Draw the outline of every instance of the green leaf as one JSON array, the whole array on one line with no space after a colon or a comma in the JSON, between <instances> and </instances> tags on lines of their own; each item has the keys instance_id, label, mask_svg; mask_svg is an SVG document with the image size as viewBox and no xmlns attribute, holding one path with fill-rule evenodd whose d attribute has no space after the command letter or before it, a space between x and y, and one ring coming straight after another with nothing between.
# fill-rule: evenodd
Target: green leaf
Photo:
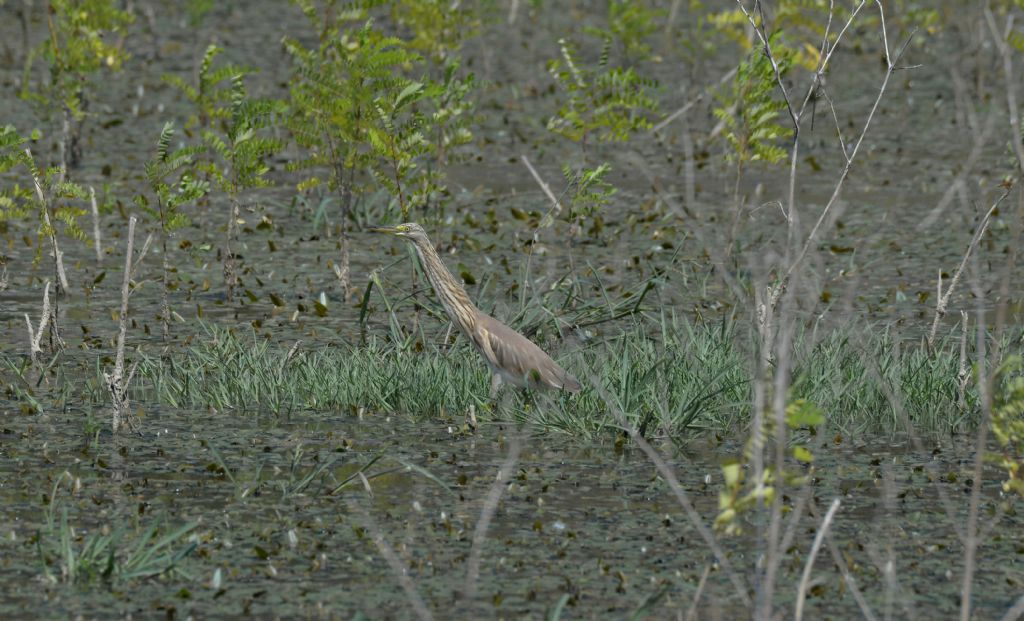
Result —
<instances>
[{"instance_id":1,"label":"green leaf","mask_svg":"<svg viewBox=\"0 0 1024 621\"><path fill-rule=\"evenodd\" d=\"M804 463L813 463L814 457L810 450L805 447L798 445L792 446L792 454L797 461Z\"/></svg>"}]
</instances>

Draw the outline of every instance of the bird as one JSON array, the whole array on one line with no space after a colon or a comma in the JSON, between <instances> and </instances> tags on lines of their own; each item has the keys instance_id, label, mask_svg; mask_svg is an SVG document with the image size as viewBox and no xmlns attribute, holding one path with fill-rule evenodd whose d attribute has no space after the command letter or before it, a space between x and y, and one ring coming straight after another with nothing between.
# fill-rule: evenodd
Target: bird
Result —
<instances>
[{"instance_id":1,"label":"bird","mask_svg":"<svg viewBox=\"0 0 1024 621\"><path fill-rule=\"evenodd\" d=\"M490 394L493 399L503 381L525 388L552 388L575 394L581 390L580 382L559 365L536 344L495 318L479 310L472 302L462 285L448 270L435 249L423 227L416 223L411 222L392 226L377 226L367 229L372 232L392 234L410 242L415 250L425 273L435 293L454 325L467 337L484 359L492 373Z\"/></svg>"}]
</instances>

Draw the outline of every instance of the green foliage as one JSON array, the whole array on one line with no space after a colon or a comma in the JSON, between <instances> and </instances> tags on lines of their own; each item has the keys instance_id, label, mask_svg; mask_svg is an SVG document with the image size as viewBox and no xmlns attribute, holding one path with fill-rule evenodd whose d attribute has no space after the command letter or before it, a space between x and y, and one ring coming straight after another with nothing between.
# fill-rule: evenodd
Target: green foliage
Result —
<instances>
[{"instance_id":1,"label":"green foliage","mask_svg":"<svg viewBox=\"0 0 1024 621\"><path fill-rule=\"evenodd\" d=\"M563 174L571 193L571 211L568 218L573 219L592 216L608 203L618 190L604 179L605 175L612 169L608 163L603 163L597 167L592 169L585 168L575 169L569 166L563 166Z\"/></svg>"},{"instance_id":2,"label":"green foliage","mask_svg":"<svg viewBox=\"0 0 1024 621\"><path fill-rule=\"evenodd\" d=\"M266 186L270 183L264 175L270 170L265 161L267 157L284 147L280 140L267 136L264 131L270 124L275 115L281 111L280 105L272 100L250 98L245 87L243 73L235 73L231 78L231 86L228 106L212 108L216 118L224 117L219 128L205 130L201 132L203 142L214 157L208 162L200 162L198 167L208 174L214 185L229 196L232 201L237 201L240 194L247 189Z\"/></svg>"},{"instance_id":3,"label":"green foliage","mask_svg":"<svg viewBox=\"0 0 1024 621\"><path fill-rule=\"evenodd\" d=\"M65 234L76 239L85 239L85 234L79 224L79 218L86 214L85 209L66 202L70 200L84 200L89 196L81 186L65 180L63 171L60 167L40 168L29 151L23 147L27 141L11 126L6 126L0 132L0 174L19 167L24 167L29 174L32 187L23 187L17 184L0 191L0 220L21 219L34 220L38 239L35 258L37 262L42 257L42 243L44 239L55 237L58 233L56 226L60 223Z\"/></svg>"},{"instance_id":4,"label":"green foliage","mask_svg":"<svg viewBox=\"0 0 1024 621\"><path fill-rule=\"evenodd\" d=\"M990 458L1006 471L1007 479L1003 484L1004 491L1024 496L1024 373L1024 362L1018 354L1009 357L996 369L993 383L996 387L991 420L991 428L1001 450Z\"/></svg>"},{"instance_id":5,"label":"green foliage","mask_svg":"<svg viewBox=\"0 0 1024 621\"><path fill-rule=\"evenodd\" d=\"M22 97L34 103L44 116L52 120L62 112L65 116L64 154L71 166L77 165L80 155L80 141L81 123L86 117L88 77L101 69L118 70L128 55L122 47L111 42L122 36L133 18L130 13L120 10L114 0L51 0L47 5L47 22L49 34L31 56L41 55L47 62L49 69L49 82L36 92L30 92L27 76L23 83ZM32 63L30 57L25 65L26 77Z\"/></svg>"},{"instance_id":6,"label":"green foliage","mask_svg":"<svg viewBox=\"0 0 1024 621\"><path fill-rule=\"evenodd\" d=\"M724 486L719 493L719 512L715 520L715 527L729 535L736 535L742 532L739 517L761 504L765 506L772 504L781 487L792 487L801 485L807 481L808 472L799 467L784 467L781 470L784 481L777 481L777 469L773 466L764 468L760 480L745 482L745 470L749 469L754 450L763 450L753 445L754 440L749 440L741 456L722 466ZM790 400L785 410L784 421L787 428L794 431L808 428L811 432L826 421L822 411L813 403L805 399ZM811 464L814 458L813 453L802 443L794 440L789 449L796 463ZM759 439L772 436L775 430L774 419L770 412L765 412L763 418L764 422L762 429L752 435ZM791 433L787 438L793 440Z\"/></svg>"},{"instance_id":7,"label":"green foliage","mask_svg":"<svg viewBox=\"0 0 1024 621\"><path fill-rule=\"evenodd\" d=\"M444 190L441 166L452 149L472 139L468 127L470 105L467 100L473 78L459 79L457 61L447 64L442 81L432 81L426 74L423 58L399 38L384 35L368 20L358 28L342 30L339 24L336 36L326 37L314 51L288 38L284 43L294 63L289 124L296 141L308 151L306 157L290 165L290 169L304 171L305 176L298 186L300 190L321 186L342 196L343 215L347 216L355 194L361 193L357 171L369 171L374 180L389 191L406 219L412 207L437 202ZM419 69L423 75L415 79L406 76L408 71Z\"/></svg>"},{"instance_id":8,"label":"green foliage","mask_svg":"<svg viewBox=\"0 0 1024 621\"><path fill-rule=\"evenodd\" d=\"M410 32L412 36L407 39L407 46L411 49L423 54L437 64L442 66L452 61L457 62L458 54L464 41L478 34L481 27L481 20L473 3L447 0L394 0L391 4L391 16L395 22Z\"/></svg>"},{"instance_id":9,"label":"green foliage","mask_svg":"<svg viewBox=\"0 0 1024 621\"><path fill-rule=\"evenodd\" d=\"M164 75L163 80L182 93L193 106L193 110L186 122L184 127L187 135L192 135L193 130L211 130L214 124L228 119L231 113L230 103L233 95L232 80L254 73L252 68L231 64L223 64L214 68L214 60L225 50L212 44L207 48L201 61L195 85L190 84L177 75Z\"/></svg>"},{"instance_id":10,"label":"green foliage","mask_svg":"<svg viewBox=\"0 0 1024 621\"><path fill-rule=\"evenodd\" d=\"M28 141L18 133L15 127L8 125L0 129L0 173L4 173L22 165L28 166L32 164L31 159L25 151L23 145ZM0 221L6 221L27 218L31 212L29 208L33 194L31 188L15 184L0 189Z\"/></svg>"},{"instance_id":11,"label":"green foliage","mask_svg":"<svg viewBox=\"0 0 1024 621\"><path fill-rule=\"evenodd\" d=\"M190 25L194 28L198 27L208 13L212 11L215 5L215 0L186 0L184 8Z\"/></svg>"},{"instance_id":12,"label":"green foliage","mask_svg":"<svg viewBox=\"0 0 1024 621\"><path fill-rule=\"evenodd\" d=\"M784 127L779 123L780 117L786 110L786 104L777 94L777 82L772 64L761 49L751 52L740 64L730 88L718 94L719 105L714 110L714 115L725 123L724 135L731 148L725 157L741 167L750 162L759 161L775 164L787 158L787 150L779 145L780 141L792 135L792 128ZM792 56L773 46L780 72L783 76L791 66Z\"/></svg>"},{"instance_id":13,"label":"green foliage","mask_svg":"<svg viewBox=\"0 0 1024 621\"><path fill-rule=\"evenodd\" d=\"M770 38L773 54L787 56L793 65L812 71L816 70L820 57L819 46L829 20L830 3L826 0L784 0L774 5L775 13L772 18L772 27L774 31ZM751 36L750 23L746 15L737 7L713 13L706 18L713 32L736 44L740 50L750 53L760 48L760 39ZM849 18L849 9L842 6L831 6L834 11L832 19L833 25ZM834 44L839 30L833 27L829 32L829 42ZM780 35L784 32L793 35L789 38ZM755 12L755 21L760 27L760 22Z\"/></svg>"},{"instance_id":14,"label":"green foliage","mask_svg":"<svg viewBox=\"0 0 1024 621\"><path fill-rule=\"evenodd\" d=\"M582 64L573 45L562 38L559 42L562 59L548 62L548 71L567 95L557 113L546 123L548 130L580 144L584 164L576 168L564 165L563 172L571 193L570 220L593 216L608 203L616 189L604 179L611 167L605 162L593 169L586 165L586 143L593 138L600 142L625 142L633 133L652 127L648 116L657 110L657 104L651 93L656 83L640 76L632 67L625 68L610 66L609 59L612 37L599 32L604 38L599 60L593 67Z\"/></svg>"},{"instance_id":15,"label":"green foliage","mask_svg":"<svg viewBox=\"0 0 1024 621\"><path fill-rule=\"evenodd\" d=\"M170 143L174 135L174 127L172 122L167 122L162 129L157 145L156 155L145 164L145 175L156 203L154 207L144 193L137 195L134 201L159 222L163 234L167 235L189 224L189 217L180 209L185 205L195 202L209 191L209 184L196 178L193 173L195 157L203 151L202 147L194 146L171 150Z\"/></svg>"},{"instance_id":16,"label":"green foliage","mask_svg":"<svg viewBox=\"0 0 1024 621\"><path fill-rule=\"evenodd\" d=\"M616 42L626 57L634 61L648 59L651 55L651 48L647 41L658 28L658 21L666 16L666 10L648 7L643 0L611 0L608 9L607 28L590 27L585 30L590 34L595 35L602 39Z\"/></svg>"},{"instance_id":17,"label":"green foliage","mask_svg":"<svg viewBox=\"0 0 1024 621\"><path fill-rule=\"evenodd\" d=\"M92 582L119 583L171 573L177 573L189 577L180 567L181 562L198 547L194 541L178 546L179 541L196 528L196 522L163 532L159 526L153 525L136 533L122 527L111 529L105 525L86 536L79 536L68 520L68 508L57 501L60 484L72 476L66 472L54 484L46 511L46 527L36 534L36 545L44 577L52 583L87 584Z\"/></svg>"},{"instance_id":18,"label":"green foliage","mask_svg":"<svg viewBox=\"0 0 1024 621\"><path fill-rule=\"evenodd\" d=\"M602 142L625 142L634 132L651 128L649 115L657 110L657 103L650 92L656 85L652 80L640 76L633 68L611 67L608 60L611 40L606 40L597 64L592 67L582 64L573 45L564 39L559 39L561 59L548 62L549 72L567 96L557 113L549 119L547 127L551 131L577 142L586 143L591 136Z\"/></svg>"}]
</instances>

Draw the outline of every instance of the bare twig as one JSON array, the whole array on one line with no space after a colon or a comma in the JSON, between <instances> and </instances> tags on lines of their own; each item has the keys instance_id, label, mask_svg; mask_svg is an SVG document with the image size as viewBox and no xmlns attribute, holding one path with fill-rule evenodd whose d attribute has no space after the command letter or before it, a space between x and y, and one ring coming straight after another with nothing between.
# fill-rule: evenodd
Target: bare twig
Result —
<instances>
[{"instance_id":1,"label":"bare twig","mask_svg":"<svg viewBox=\"0 0 1024 621\"><path fill-rule=\"evenodd\" d=\"M937 284L938 292L935 315L928 339L929 350L933 347L940 321L945 316L948 303L968 261L988 227L991 217L994 212L1008 195L1012 188L1007 188L986 213L974 235L948 287L944 294L942 288L942 276L940 271Z\"/></svg>"},{"instance_id":2,"label":"bare twig","mask_svg":"<svg viewBox=\"0 0 1024 621\"><path fill-rule=\"evenodd\" d=\"M471 551L467 565L467 571L464 597L468 600L475 597L478 580L483 547L486 540L487 531L518 462L522 446L520 438L514 435L510 442L508 455L501 465L484 501L482 509L473 534Z\"/></svg>"},{"instance_id":3,"label":"bare twig","mask_svg":"<svg viewBox=\"0 0 1024 621\"><path fill-rule=\"evenodd\" d=\"M96 262L98 266L102 264L102 249L101 234L99 212L96 197L95 189L90 186L90 198L93 224L94 246L96 258Z\"/></svg>"},{"instance_id":4,"label":"bare twig","mask_svg":"<svg viewBox=\"0 0 1024 621\"><path fill-rule=\"evenodd\" d=\"M552 203L552 208L555 215L561 214L563 208L559 201L545 181L544 181L525 155L522 155L521 158L524 164L529 170L533 177Z\"/></svg>"},{"instance_id":5,"label":"bare twig","mask_svg":"<svg viewBox=\"0 0 1024 621\"><path fill-rule=\"evenodd\" d=\"M830 553L846 584L859 607L863 617L869 621L878 621L876 617L860 591L837 545L829 533L825 533L825 538L829 548ZM816 513L813 501L810 506L812 514Z\"/></svg>"},{"instance_id":6,"label":"bare twig","mask_svg":"<svg viewBox=\"0 0 1024 621\"><path fill-rule=\"evenodd\" d=\"M840 498L835 498L832 502L830 507L817 531L810 553L807 558L798 588L794 620L799 621L803 618L803 610L814 562L834 516L840 505Z\"/></svg>"},{"instance_id":7,"label":"bare twig","mask_svg":"<svg viewBox=\"0 0 1024 621\"><path fill-rule=\"evenodd\" d=\"M67 294L69 286L63 261L63 254L59 246L56 230L53 226L50 214L51 203L42 186L42 180L35 174L33 174L33 182L37 197L40 203L43 214L44 226L48 230L53 252L55 269L58 279L58 283L60 287L58 294L62 293ZM25 152L29 159L33 159L32 151L26 147Z\"/></svg>"},{"instance_id":8,"label":"bare twig","mask_svg":"<svg viewBox=\"0 0 1024 621\"><path fill-rule=\"evenodd\" d=\"M767 34L762 4L756 1L754 6L757 16L743 4L742 0L736 1L753 28L773 68L778 86L785 100L794 128L790 162L789 194L787 216L790 221L790 239L794 238L796 173L802 117L821 83L826 68L841 40L867 1L861 0L851 13L849 18L837 34L834 41L829 42L828 30L830 29L834 3L830 3L829 23L821 46L818 67L799 108L795 108L787 90L778 65L772 51L770 40ZM809 250L816 242L819 231L836 203L865 137L870 127L893 74L901 68L898 64L912 39L913 33L907 39L894 56L890 49L887 36L885 14L880 0L875 0L878 6L887 68L877 95L859 134L851 146L848 153L844 152L845 163L829 199L804 242L777 283L771 290L767 300L768 306L775 306L792 276L802 263Z\"/></svg>"},{"instance_id":9,"label":"bare twig","mask_svg":"<svg viewBox=\"0 0 1024 621\"><path fill-rule=\"evenodd\" d=\"M1020 117L1016 98L1015 79L1013 65L1013 57L1007 42L1008 35L1012 32L1014 19L1013 13L1008 14L1003 34L999 32L995 19L990 7L986 4L983 12L993 41L999 50L1002 61L1006 86L1007 107L1009 114L1009 121L1011 128L1011 144L1017 158L1019 171L1024 173L1024 143L1022 143Z\"/></svg>"},{"instance_id":10,"label":"bare twig","mask_svg":"<svg viewBox=\"0 0 1024 621\"><path fill-rule=\"evenodd\" d=\"M974 276L972 280L972 289L977 300L976 323L977 384L980 398L982 416L979 422L974 450L975 454L972 472L972 480L967 519L964 531L964 564L961 585L961 600L960 617L961 621L970 621L972 610L973 579L976 568L976 557L981 538L978 527L978 522L981 505L981 492L987 439L993 406L991 378L988 369L988 354L986 348L986 324L984 310L984 291ZM976 255L974 261L978 260Z\"/></svg>"},{"instance_id":11,"label":"bare twig","mask_svg":"<svg viewBox=\"0 0 1024 621\"><path fill-rule=\"evenodd\" d=\"M712 568L710 564L705 566L692 602L688 610L686 617L686 621L692 621L697 619L697 608L708 577Z\"/></svg>"},{"instance_id":12,"label":"bare twig","mask_svg":"<svg viewBox=\"0 0 1024 621\"><path fill-rule=\"evenodd\" d=\"M42 338L51 319L52 312L49 294L51 283L48 279L44 287L44 292L42 304L42 309L39 321L38 330L34 330L28 313L24 314L28 330L30 347L30 355L33 362L39 363L42 352Z\"/></svg>"},{"instance_id":13,"label":"bare twig","mask_svg":"<svg viewBox=\"0 0 1024 621\"><path fill-rule=\"evenodd\" d=\"M967 187L968 179L987 147L991 144L992 135L995 129L998 109L993 106L986 117L983 127L978 127L978 122L972 110L966 103L959 103L966 99L966 95L962 94L967 89L958 72L954 70L951 74L957 97L958 107L963 108L963 114L968 130L973 137L971 149L967 157L959 166L960 170L953 181L947 188L938 203L916 227L918 231L925 230L934 224L945 210L952 202L958 192Z\"/></svg>"},{"instance_id":14,"label":"bare twig","mask_svg":"<svg viewBox=\"0 0 1024 621\"><path fill-rule=\"evenodd\" d=\"M152 235L148 236L138 256L134 261L134 237L137 220L135 216L130 216L125 263L121 294L121 302L119 318L119 328L114 369L109 373L103 373L112 398L113 413L112 429L115 434L124 426L134 430L138 425L132 416L127 391L137 367L137 361L126 375L125 370L125 344L128 321L128 303L132 291L131 284L134 274L139 267L151 244Z\"/></svg>"},{"instance_id":15,"label":"bare twig","mask_svg":"<svg viewBox=\"0 0 1024 621\"><path fill-rule=\"evenodd\" d=\"M1024 594L1021 597L1017 599L1015 603L1004 615L1001 619L1001 621L1018 621L1024 617Z\"/></svg>"},{"instance_id":16,"label":"bare twig","mask_svg":"<svg viewBox=\"0 0 1024 621\"><path fill-rule=\"evenodd\" d=\"M709 89L718 87L734 77L738 69L735 67L723 75L715 84L705 89L672 113L656 124L649 130L649 134L657 134L666 127L677 119L684 115L694 106L704 99Z\"/></svg>"}]
</instances>

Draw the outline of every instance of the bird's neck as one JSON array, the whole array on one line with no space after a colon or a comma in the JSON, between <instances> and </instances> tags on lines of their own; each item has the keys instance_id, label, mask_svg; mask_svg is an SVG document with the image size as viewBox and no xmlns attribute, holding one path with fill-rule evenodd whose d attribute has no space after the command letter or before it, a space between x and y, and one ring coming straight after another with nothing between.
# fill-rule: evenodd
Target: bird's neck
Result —
<instances>
[{"instance_id":1,"label":"bird's neck","mask_svg":"<svg viewBox=\"0 0 1024 621\"><path fill-rule=\"evenodd\" d=\"M425 273L430 281L435 293L449 315L461 330L468 334L473 330L475 320L474 316L476 309L462 285L448 270L431 243L427 242L414 244Z\"/></svg>"}]
</instances>

